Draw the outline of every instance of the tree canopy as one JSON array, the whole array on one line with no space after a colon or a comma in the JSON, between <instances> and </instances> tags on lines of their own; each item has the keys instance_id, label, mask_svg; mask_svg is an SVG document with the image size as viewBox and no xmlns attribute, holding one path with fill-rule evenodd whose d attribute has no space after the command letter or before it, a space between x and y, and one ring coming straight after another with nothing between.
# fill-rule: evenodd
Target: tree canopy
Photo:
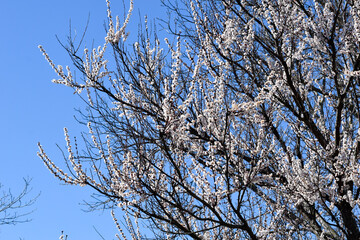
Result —
<instances>
[{"instance_id":1,"label":"tree canopy","mask_svg":"<svg viewBox=\"0 0 360 240\"><path fill-rule=\"evenodd\" d=\"M183 239L360 239L360 130L360 1L346 0L182 0L163 2L172 15L161 24L167 29L168 38L161 40L146 22L135 43L129 43L127 27L133 8L133 1L123 20L113 18L108 0L108 24L104 44L95 49L84 49L83 53L71 39L65 47L80 77L76 79L74 73L68 66L66 74L61 66L56 66L43 48L39 48L60 78L53 82L72 87L87 103L89 108L81 113L89 130L83 139L86 147L81 152L65 127L69 169L67 174L49 158L40 144L38 154L52 173L63 182L74 185L89 186L96 190L99 200L92 207L118 207L137 221L143 218L154 231L156 238ZM132 239L141 239L141 233L129 226ZM119 234L119 239L127 236Z\"/></svg>"}]
</instances>

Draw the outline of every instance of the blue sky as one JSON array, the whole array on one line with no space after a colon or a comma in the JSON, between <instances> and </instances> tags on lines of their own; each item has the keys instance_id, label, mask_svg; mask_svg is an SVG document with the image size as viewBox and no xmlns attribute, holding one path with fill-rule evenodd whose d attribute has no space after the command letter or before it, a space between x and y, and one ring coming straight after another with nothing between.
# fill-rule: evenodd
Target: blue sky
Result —
<instances>
[{"instance_id":1,"label":"blue sky","mask_svg":"<svg viewBox=\"0 0 360 240\"><path fill-rule=\"evenodd\" d=\"M1 85L0 104L1 117L0 122L1 137L0 141L1 155L0 183L12 190L15 195L23 188L23 177L31 177L32 196L42 192L34 206L35 212L30 215L33 221L15 226L10 225L0 226L0 239L9 240L45 240L58 239L63 229L69 236L69 240L93 240L102 238L95 232L94 227L100 232L105 239L115 239L116 230L109 212L84 212L85 206L78 205L91 194L90 189L63 185L51 175L36 154L37 150L37 142L41 142L50 157L59 164L63 164L62 156L56 145L64 146L63 127L67 127L72 135L78 135L80 128L74 118L75 113L74 109L83 105L80 99L70 89L50 82L56 76L38 49L39 44L43 45L56 64L67 65L71 63L65 52L57 41L55 35L64 40L69 32L69 20L71 19L73 29L81 34L85 26L90 12L90 23L86 41L88 47L94 39L96 44L102 44L105 35L103 25L106 18L106 5L105 0L64 0L60 1L44 0L35 0L31 1L20 0L16 1L2 1L0 12L1 35L0 40L1 55L0 62L0 81ZM139 18L138 10L142 15L148 14L149 19L164 16L165 9L161 7L160 0L134 0L134 12L130 32L132 37L136 37ZM122 0L113 0L112 5L113 15L122 13Z\"/></svg>"}]
</instances>

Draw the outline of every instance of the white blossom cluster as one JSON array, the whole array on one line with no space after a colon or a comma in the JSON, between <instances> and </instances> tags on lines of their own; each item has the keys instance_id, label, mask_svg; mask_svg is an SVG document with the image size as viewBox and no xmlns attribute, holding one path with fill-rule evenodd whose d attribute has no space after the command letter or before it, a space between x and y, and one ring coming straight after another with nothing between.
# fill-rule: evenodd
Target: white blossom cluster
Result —
<instances>
[{"instance_id":1,"label":"white blossom cluster","mask_svg":"<svg viewBox=\"0 0 360 240\"><path fill-rule=\"evenodd\" d=\"M86 88L91 112L89 116L87 150L85 156L77 153L65 128L65 135L72 175L65 173L48 157L40 144L39 156L56 177L68 184L92 186L109 202L115 203L128 215L126 224L133 239L141 239L140 229L135 230L130 220L133 215L137 226L139 219L151 219L151 226L168 239L356 239L360 238L360 35L360 2L348 0L246 0L236 1L228 0L214 1L184 0L175 20L186 22L176 34L174 43L167 39L162 42L147 27L132 46L133 51L128 50L126 29L133 9L133 1L122 26L117 16L115 27L108 0L108 25L104 45L92 51L85 49L81 65L86 80L77 84L68 66L66 75L61 66L56 67L44 49L40 47L47 60L61 79L53 81L74 88L79 93ZM127 239L113 214L120 233L118 239ZM113 49L114 60L106 60L108 49ZM109 62L117 68L108 71Z\"/></svg>"}]
</instances>

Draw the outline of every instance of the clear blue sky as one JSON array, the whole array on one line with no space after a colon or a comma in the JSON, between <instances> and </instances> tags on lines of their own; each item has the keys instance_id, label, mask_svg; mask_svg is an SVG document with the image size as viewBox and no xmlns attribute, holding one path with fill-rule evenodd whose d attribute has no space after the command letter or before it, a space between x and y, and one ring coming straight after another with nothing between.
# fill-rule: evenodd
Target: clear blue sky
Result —
<instances>
[{"instance_id":1,"label":"clear blue sky","mask_svg":"<svg viewBox=\"0 0 360 240\"><path fill-rule=\"evenodd\" d=\"M102 43L105 35L103 25L106 18L106 5L105 0L65 0L59 1L45 0L20 0L16 1L2 1L0 12L1 35L0 40L1 55L0 62L0 81L1 85L0 104L1 117L0 122L1 137L0 142L1 155L0 182L15 193L21 191L23 184L22 177L28 177L32 178L33 197L39 192L42 193L33 207L37 210L31 215L31 222L14 226L8 225L0 226L0 240L45 240L58 239L62 229L70 236L68 240L90 240L101 239L95 232L94 227L107 239L115 239L116 230L108 211L87 213L82 211L84 207L78 204L84 199L89 199L90 189L63 185L50 174L36 154L38 140L42 143L50 157L58 163L63 163L62 156L55 143L64 146L63 127L67 127L72 135L76 135L79 131L79 126L74 119L75 113L74 109L82 105L81 101L73 94L71 89L51 83L51 79L56 77L54 73L37 48L39 44L43 45L56 64L67 65L71 64L65 52L57 42L55 35L65 40L69 30L69 19L74 29L80 34L85 27L88 15L90 13L90 24L87 36L87 46L91 45L92 38L97 43ZM160 0L134 0L134 6L135 10L132 19L131 35L136 37L139 18L138 9L142 15L147 14L150 19L164 15L165 9L161 8ZM122 12L122 0L112 0L113 14Z\"/></svg>"}]
</instances>

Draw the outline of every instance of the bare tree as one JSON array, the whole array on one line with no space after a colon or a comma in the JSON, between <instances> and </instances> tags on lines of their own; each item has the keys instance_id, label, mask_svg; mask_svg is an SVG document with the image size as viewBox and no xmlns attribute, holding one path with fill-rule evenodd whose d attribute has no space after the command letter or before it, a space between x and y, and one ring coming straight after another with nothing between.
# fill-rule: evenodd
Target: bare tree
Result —
<instances>
[{"instance_id":1,"label":"bare tree","mask_svg":"<svg viewBox=\"0 0 360 240\"><path fill-rule=\"evenodd\" d=\"M84 136L85 150L78 151L76 142L71 140L65 127L65 136L69 155L70 173L65 173L48 157L40 143L38 155L57 178L69 184L93 187L99 196L93 207L118 207L135 218L147 220L159 238L184 239L360 239L359 217L360 187L360 49L360 1L344 0L184 0L164 2L171 14L168 27L170 40L161 41L146 23L137 43L128 44L126 28L133 8L132 3L122 25L119 19L113 20L108 2L108 27L104 45L92 50L85 49L83 54L70 38L66 48L76 68L83 76L79 82L68 67L66 75L61 67L56 67L44 49L39 47L60 78L53 82L72 87L78 94L85 90L89 111L83 112L84 122L88 124L89 134ZM142 234L132 227L132 239L140 239Z\"/></svg>"},{"instance_id":2,"label":"bare tree","mask_svg":"<svg viewBox=\"0 0 360 240\"><path fill-rule=\"evenodd\" d=\"M3 189L2 193L0 197L0 225L7 225L11 224L14 225L18 223L23 223L31 220L27 217L32 211L24 210L31 206L35 201L37 197L33 198L27 199L29 194L31 190L29 187L29 180L24 180L25 184L23 190L18 194L14 194L9 190L3 190L4 186L0 185L0 189Z\"/></svg>"}]
</instances>

